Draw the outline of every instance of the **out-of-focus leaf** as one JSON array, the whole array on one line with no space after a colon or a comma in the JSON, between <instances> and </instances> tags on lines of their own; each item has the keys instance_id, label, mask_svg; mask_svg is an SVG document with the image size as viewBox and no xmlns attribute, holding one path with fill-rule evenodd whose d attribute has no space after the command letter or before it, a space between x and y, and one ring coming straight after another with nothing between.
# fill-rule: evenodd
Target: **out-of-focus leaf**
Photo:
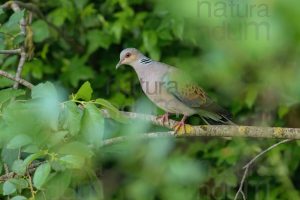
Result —
<instances>
[{"instance_id":1,"label":"out-of-focus leaf","mask_svg":"<svg viewBox=\"0 0 300 200\"><path fill-rule=\"evenodd\" d=\"M9 143L7 144L7 148L12 149L17 149L29 144L33 141L32 140L29 136L21 134L22 135L17 135L11 139Z\"/></svg>"},{"instance_id":2,"label":"out-of-focus leaf","mask_svg":"<svg viewBox=\"0 0 300 200\"><path fill-rule=\"evenodd\" d=\"M60 161L61 161L66 164L66 166L70 169L81 169L84 165L85 164L84 159L83 157L72 155L67 155L62 157L61 156Z\"/></svg>"},{"instance_id":3,"label":"out-of-focus leaf","mask_svg":"<svg viewBox=\"0 0 300 200\"><path fill-rule=\"evenodd\" d=\"M38 59L35 59L29 62L25 63L22 73L23 77L24 76L31 74L34 78L39 79L41 79L43 77L43 73L45 73L45 65L42 61Z\"/></svg>"},{"instance_id":4,"label":"out-of-focus leaf","mask_svg":"<svg viewBox=\"0 0 300 200\"><path fill-rule=\"evenodd\" d=\"M12 166L15 160L17 160L19 154L19 150L17 149L13 149L3 148L1 154L1 156L3 163L7 164L9 167L13 167Z\"/></svg>"},{"instance_id":5,"label":"out-of-focus leaf","mask_svg":"<svg viewBox=\"0 0 300 200\"><path fill-rule=\"evenodd\" d=\"M15 37L13 41L14 46L17 46L24 42L25 38L25 36L23 35L19 35Z\"/></svg>"},{"instance_id":6,"label":"out-of-focus leaf","mask_svg":"<svg viewBox=\"0 0 300 200\"><path fill-rule=\"evenodd\" d=\"M16 192L16 186L12 183L10 182L12 181L9 180L5 181L5 182L3 186L3 194L5 195L9 195L15 192Z\"/></svg>"},{"instance_id":7,"label":"out-of-focus leaf","mask_svg":"<svg viewBox=\"0 0 300 200\"><path fill-rule=\"evenodd\" d=\"M144 31L143 34L143 40L145 47L150 54L151 58L156 59L154 60L159 60L160 56L160 53L158 47L157 49L157 44L158 40L157 37L157 33L154 31Z\"/></svg>"},{"instance_id":8,"label":"out-of-focus leaf","mask_svg":"<svg viewBox=\"0 0 300 200\"><path fill-rule=\"evenodd\" d=\"M81 99L85 101L90 101L92 96L93 91L91 87L90 82L86 81L80 88L76 94L75 93L75 98L76 100Z\"/></svg>"},{"instance_id":9,"label":"out-of-focus leaf","mask_svg":"<svg viewBox=\"0 0 300 200\"><path fill-rule=\"evenodd\" d=\"M53 146L61 143L64 142L64 139L68 134L70 132L66 131L60 131L53 133L53 134L49 140L48 146L51 147L49 146Z\"/></svg>"},{"instance_id":10,"label":"out-of-focus leaf","mask_svg":"<svg viewBox=\"0 0 300 200\"><path fill-rule=\"evenodd\" d=\"M120 122L125 122L127 121L125 116L115 107L108 101L104 99L100 98L99 98L95 100L96 103L102 106L107 109L111 118Z\"/></svg>"},{"instance_id":11,"label":"out-of-focus leaf","mask_svg":"<svg viewBox=\"0 0 300 200\"><path fill-rule=\"evenodd\" d=\"M70 83L72 86L77 87L78 84L80 80L86 80L94 77L94 73L92 69L88 67L85 63L86 62L85 58L81 58L77 56L76 56L71 59L71 60L67 62L63 69L62 80Z\"/></svg>"},{"instance_id":12,"label":"out-of-focus leaf","mask_svg":"<svg viewBox=\"0 0 300 200\"><path fill-rule=\"evenodd\" d=\"M28 187L28 183L26 179L22 178L12 178L14 179L10 179L10 182L14 184L15 185L17 190L20 191L23 189L24 189Z\"/></svg>"},{"instance_id":13,"label":"out-of-focus leaf","mask_svg":"<svg viewBox=\"0 0 300 200\"><path fill-rule=\"evenodd\" d=\"M68 13L66 8L60 8L60 7L56 9L52 12L48 14L48 17L51 22L55 25L59 27L64 24L64 23L68 16Z\"/></svg>"},{"instance_id":14,"label":"out-of-focus leaf","mask_svg":"<svg viewBox=\"0 0 300 200\"><path fill-rule=\"evenodd\" d=\"M247 92L245 100L245 104L246 104L248 108L252 108L252 107L254 104L256 100L258 93L256 88L254 87L250 87Z\"/></svg>"},{"instance_id":15,"label":"out-of-focus leaf","mask_svg":"<svg viewBox=\"0 0 300 200\"><path fill-rule=\"evenodd\" d=\"M104 124L104 120L99 110L95 105L91 104L87 104L84 111L81 124L81 129L80 133L86 142L93 145L95 147L100 147L103 138Z\"/></svg>"},{"instance_id":16,"label":"out-of-focus leaf","mask_svg":"<svg viewBox=\"0 0 300 200\"><path fill-rule=\"evenodd\" d=\"M45 82L47 83L41 83L33 87L32 90L31 95L33 99L36 98L57 98L57 93L55 88L53 84L49 82Z\"/></svg>"},{"instance_id":17,"label":"out-of-focus leaf","mask_svg":"<svg viewBox=\"0 0 300 200\"><path fill-rule=\"evenodd\" d=\"M281 119L289 112L290 108L287 106L280 106L278 109L278 115L280 119L281 117Z\"/></svg>"},{"instance_id":18,"label":"out-of-focus leaf","mask_svg":"<svg viewBox=\"0 0 300 200\"><path fill-rule=\"evenodd\" d=\"M96 29L88 32L86 38L87 36L88 43L89 41L88 52L89 54L93 52L98 48L101 47L105 49L106 49L110 46L111 42L111 37L107 34L102 31Z\"/></svg>"},{"instance_id":19,"label":"out-of-focus leaf","mask_svg":"<svg viewBox=\"0 0 300 200\"><path fill-rule=\"evenodd\" d=\"M49 165L48 161L47 163L45 163L39 166L36 170L33 177L33 183L36 188L41 189L43 185L46 181L50 173L51 169L50 163Z\"/></svg>"},{"instance_id":20,"label":"out-of-focus leaf","mask_svg":"<svg viewBox=\"0 0 300 200\"><path fill-rule=\"evenodd\" d=\"M25 91L20 89L15 90L17 89L7 88L9 89L4 89L0 91L0 104L2 104L11 99L16 97L21 96L25 94Z\"/></svg>"},{"instance_id":21,"label":"out-of-focus leaf","mask_svg":"<svg viewBox=\"0 0 300 200\"><path fill-rule=\"evenodd\" d=\"M60 154L69 155L73 155L85 158L91 158L93 156L93 152L91 150L87 145L79 142L69 142L71 143L64 144L61 148L57 149L57 152Z\"/></svg>"},{"instance_id":22,"label":"out-of-focus leaf","mask_svg":"<svg viewBox=\"0 0 300 200\"><path fill-rule=\"evenodd\" d=\"M24 164L28 167L31 162L35 160L44 156L45 154L45 153L41 151L36 153L29 155L31 156L26 157L25 161L24 159Z\"/></svg>"},{"instance_id":23,"label":"out-of-focus leaf","mask_svg":"<svg viewBox=\"0 0 300 200\"><path fill-rule=\"evenodd\" d=\"M43 199L44 195L45 195L50 199L60 199L60 198L64 193L70 184L71 180L71 172L69 171L65 171L67 172L55 173L53 176L49 177L49 179L44 187L44 190L39 192L37 195L37 199Z\"/></svg>"},{"instance_id":24,"label":"out-of-focus leaf","mask_svg":"<svg viewBox=\"0 0 300 200\"><path fill-rule=\"evenodd\" d=\"M0 8L0 14L1 16L4 12L2 8Z\"/></svg>"},{"instance_id":25,"label":"out-of-focus leaf","mask_svg":"<svg viewBox=\"0 0 300 200\"><path fill-rule=\"evenodd\" d=\"M15 160L12 166L12 171L18 174L19 175L24 175L26 171L27 167L24 163L24 161L22 160Z\"/></svg>"},{"instance_id":26,"label":"out-of-focus leaf","mask_svg":"<svg viewBox=\"0 0 300 200\"><path fill-rule=\"evenodd\" d=\"M184 27L184 22L182 21L174 21L173 27L172 32L173 30L174 35L180 39L183 39Z\"/></svg>"},{"instance_id":27,"label":"out-of-focus leaf","mask_svg":"<svg viewBox=\"0 0 300 200\"><path fill-rule=\"evenodd\" d=\"M47 23L43 20L39 20L35 21L32 25L32 30L34 34L33 33L33 38L35 42L41 42L48 38L50 35L50 34Z\"/></svg>"},{"instance_id":28,"label":"out-of-focus leaf","mask_svg":"<svg viewBox=\"0 0 300 200\"><path fill-rule=\"evenodd\" d=\"M18 25L22 17L24 16L25 11L24 9L13 13L10 17L8 21L8 22L5 23L5 27L8 27L9 28L13 26Z\"/></svg>"},{"instance_id":29,"label":"out-of-focus leaf","mask_svg":"<svg viewBox=\"0 0 300 200\"><path fill-rule=\"evenodd\" d=\"M80 123L82 115L82 113L74 102L68 102L64 104L64 106L63 110L61 114L61 122L63 125L63 127L69 131L71 135L76 135L79 133L80 129Z\"/></svg>"},{"instance_id":30,"label":"out-of-focus leaf","mask_svg":"<svg viewBox=\"0 0 300 200\"><path fill-rule=\"evenodd\" d=\"M27 200L27 198L23 196L17 195L19 196L14 196L14 197L10 199L12 200Z\"/></svg>"},{"instance_id":31,"label":"out-of-focus leaf","mask_svg":"<svg viewBox=\"0 0 300 200\"><path fill-rule=\"evenodd\" d=\"M40 125L41 123L42 125L45 121L44 126L56 130L58 129L58 124L60 108L58 100L58 95L56 90L53 84L49 82L45 82L47 83L41 83L36 86L35 85L32 89L31 95L33 99L39 100L35 102L34 107L36 113L37 109L39 112L35 114L38 115L39 118L36 120L40 120Z\"/></svg>"}]
</instances>

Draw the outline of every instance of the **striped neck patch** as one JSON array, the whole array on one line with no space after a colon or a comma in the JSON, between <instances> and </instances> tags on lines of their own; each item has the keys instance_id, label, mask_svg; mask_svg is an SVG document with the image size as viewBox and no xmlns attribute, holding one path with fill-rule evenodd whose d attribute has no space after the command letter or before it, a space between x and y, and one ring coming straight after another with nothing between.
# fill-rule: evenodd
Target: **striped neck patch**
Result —
<instances>
[{"instance_id":1,"label":"striped neck patch","mask_svg":"<svg viewBox=\"0 0 300 200\"><path fill-rule=\"evenodd\" d=\"M148 64L152 62L153 61L149 58L142 58L140 61L141 64Z\"/></svg>"}]
</instances>

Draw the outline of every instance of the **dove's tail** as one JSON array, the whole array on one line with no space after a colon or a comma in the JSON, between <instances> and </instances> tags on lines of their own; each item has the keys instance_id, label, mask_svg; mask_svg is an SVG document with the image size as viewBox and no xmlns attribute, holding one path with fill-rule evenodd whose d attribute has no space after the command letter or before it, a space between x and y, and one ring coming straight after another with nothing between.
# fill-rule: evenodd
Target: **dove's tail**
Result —
<instances>
[{"instance_id":1,"label":"dove's tail","mask_svg":"<svg viewBox=\"0 0 300 200\"><path fill-rule=\"evenodd\" d=\"M215 103L214 102L210 102L210 103L203 106L202 107L199 111L198 113L202 119L206 124L213 125L223 124L232 125L236 125L235 123L231 121L232 115L231 117L231 113L226 110Z\"/></svg>"}]
</instances>

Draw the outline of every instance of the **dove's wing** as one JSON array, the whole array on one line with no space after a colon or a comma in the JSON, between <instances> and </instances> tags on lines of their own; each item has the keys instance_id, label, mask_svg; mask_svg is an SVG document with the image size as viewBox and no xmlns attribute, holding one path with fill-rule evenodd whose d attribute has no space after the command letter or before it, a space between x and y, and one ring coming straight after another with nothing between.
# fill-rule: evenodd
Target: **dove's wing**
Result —
<instances>
[{"instance_id":1,"label":"dove's wing","mask_svg":"<svg viewBox=\"0 0 300 200\"><path fill-rule=\"evenodd\" d=\"M163 76L163 81L170 84L165 84L170 87L166 89L177 99L184 104L189 107L197 110L200 116L211 119L221 122L226 123L229 121L230 115L227 111L219 106L209 98L203 89L192 81L188 76L178 69L173 67L169 66L169 71Z\"/></svg>"}]
</instances>

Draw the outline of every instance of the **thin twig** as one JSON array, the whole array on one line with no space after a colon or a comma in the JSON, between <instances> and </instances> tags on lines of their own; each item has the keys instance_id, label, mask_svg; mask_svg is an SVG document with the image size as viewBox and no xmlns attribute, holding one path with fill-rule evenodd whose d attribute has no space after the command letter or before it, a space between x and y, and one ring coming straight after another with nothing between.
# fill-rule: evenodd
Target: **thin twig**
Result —
<instances>
[{"instance_id":1,"label":"thin twig","mask_svg":"<svg viewBox=\"0 0 300 200\"><path fill-rule=\"evenodd\" d=\"M16 177L18 177L21 175L17 175L15 172L11 172L7 171L4 175L0 176L0 183L4 182L9 179ZM27 170L31 175L34 171L35 173L36 168L42 164L46 162L38 162L30 164Z\"/></svg>"},{"instance_id":2,"label":"thin twig","mask_svg":"<svg viewBox=\"0 0 300 200\"><path fill-rule=\"evenodd\" d=\"M20 79L24 64L26 60L26 54L24 50L23 49L25 48L22 48L22 50L19 62L17 69L16 75L15 78L15 82L13 88L17 89L18 88Z\"/></svg>"},{"instance_id":3,"label":"thin twig","mask_svg":"<svg viewBox=\"0 0 300 200\"><path fill-rule=\"evenodd\" d=\"M35 192L33 188L32 180L29 170L27 170L27 173L29 185L30 191L31 191L32 199L35 199Z\"/></svg>"},{"instance_id":4,"label":"thin twig","mask_svg":"<svg viewBox=\"0 0 300 200\"><path fill-rule=\"evenodd\" d=\"M240 193L241 194L243 198L243 200L246 200L246 197L243 191L243 188L246 177L248 173L249 169L251 166L255 161L266 153L273 149L281 144L286 143L294 140L292 139L286 139L274 144L261 152L253 158L243 167L244 171L243 177L242 177L239 188L235 196L234 200L238 200L237 199Z\"/></svg>"},{"instance_id":5,"label":"thin twig","mask_svg":"<svg viewBox=\"0 0 300 200\"><path fill-rule=\"evenodd\" d=\"M6 50L0 50L0 54L7 54L11 55L20 54L21 53L21 49L19 48L20 49Z\"/></svg>"},{"instance_id":6,"label":"thin twig","mask_svg":"<svg viewBox=\"0 0 300 200\"><path fill-rule=\"evenodd\" d=\"M21 50L20 57L17 69L16 76L16 80L13 86L13 88L17 89L19 85L19 82L18 82L20 79L24 64L26 60L25 43L25 41L20 48ZM26 37L26 21L24 16L23 16L20 21L20 34ZM11 4L11 7L14 12L19 12L21 10L18 4L19 3L17 3L13 1Z\"/></svg>"},{"instance_id":7,"label":"thin twig","mask_svg":"<svg viewBox=\"0 0 300 200\"><path fill-rule=\"evenodd\" d=\"M0 70L0 76L1 76L5 77L14 81L16 81L22 85L30 89L32 89L32 88L34 85L29 82L25 80L20 78L21 79L16 79L16 77L2 70Z\"/></svg>"}]
</instances>

